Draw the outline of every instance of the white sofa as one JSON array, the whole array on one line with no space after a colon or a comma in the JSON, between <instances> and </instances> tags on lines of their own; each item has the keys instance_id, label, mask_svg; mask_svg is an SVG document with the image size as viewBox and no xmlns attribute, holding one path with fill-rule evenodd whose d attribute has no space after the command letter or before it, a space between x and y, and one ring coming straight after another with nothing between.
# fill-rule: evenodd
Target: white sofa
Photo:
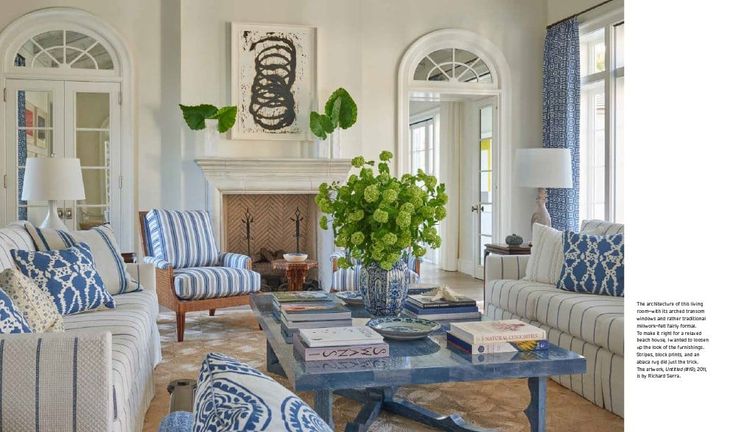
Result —
<instances>
[{"instance_id":1,"label":"white sofa","mask_svg":"<svg viewBox=\"0 0 735 432\"><path fill-rule=\"evenodd\" d=\"M153 266L145 264L132 264L127 266L131 275L141 282L141 291L114 296L117 308L92 311L64 317L65 333L0 335L0 430L17 431L21 430L98 432L103 431L142 431L145 414L154 394L153 369L161 360L160 338L156 322L158 307ZM21 225L12 224L0 230L0 262L0 271L7 266L7 253L9 249L34 249L33 242Z\"/></svg>"},{"instance_id":2,"label":"white sofa","mask_svg":"<svg viewBox=\"0 0 735 432\"><path fill-rule=\"evenodd\" d=\"M485 314L491 319L505 319L514 318L523 320L546 330L550 342L583 355L587 360L587 373L583 375L561 376L552 379L581 395L597 405L623 417L624 411L624 298L590 294L581 294L558 289L553 285L523 280L529 256L511 256L487 255L485 270ZM583 222L579 232L591 234L623 233L623 225L594 220Z\"/></svg>"}]
</instances>

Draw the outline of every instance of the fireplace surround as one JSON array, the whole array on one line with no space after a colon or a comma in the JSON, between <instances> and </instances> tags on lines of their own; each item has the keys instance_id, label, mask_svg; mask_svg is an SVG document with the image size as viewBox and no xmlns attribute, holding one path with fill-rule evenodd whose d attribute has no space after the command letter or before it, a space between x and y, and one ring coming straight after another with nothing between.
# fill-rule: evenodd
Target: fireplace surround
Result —
<instances>
[{"instance_id":1,"label":"fireplace surround","mask_svg":"<svg viewBox=\"0 0 735 432\"><path fill-rule=\"evenodd\" d=\"M293 205L299 207L304 217L304 236L310 236L305 245L312 248L307 253L319 262L319 278L322 289L331 289L331 268L329 257L334 250L334 239L331 231L318 229L318 221L321 214L312 200L322 182L342 182L347 179L351 166L350 159L296 159L202 158L195 160L207 180L207 209L210 213L218 244L223 251L244 252L242 238L237 239L237 229L243 230L242 222L236 224L243 216L243 209L252 207L251 213L259 212L259 220L267 217L260 206L269 206L276 220L260 221L261 235L257 229L253 234L279 240L266 248L277 250L280 244L287 247L286 237L291 230L289 217L277 213L292 212ZM284 251L293 252L295 248L295 239L293 247ZM255 250L251 240L251 251Z\"/></svg>"}]
</instances>

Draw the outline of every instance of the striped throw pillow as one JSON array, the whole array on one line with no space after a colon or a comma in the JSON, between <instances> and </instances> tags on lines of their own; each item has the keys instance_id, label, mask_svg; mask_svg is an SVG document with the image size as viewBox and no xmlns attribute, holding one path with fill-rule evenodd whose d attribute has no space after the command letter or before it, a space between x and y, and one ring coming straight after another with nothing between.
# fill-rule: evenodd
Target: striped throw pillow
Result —
<instances>
[{"instance_id":1,"label":"striped throw pillow","mask_svg":"<svg viewBox=\"0 0 735 432\"><path fill-rule=\"evenodd\" d=\"M531 255L528 262L524 279L537 282L549 284L556 284L560 276L564 256L562 242L562 232L548 226L542 225L535 223L533 227Z\"/></svg>"},{"instance_id":2,"label":"striped throw pillow","mask_svg":"<svg viewBox=\"0 0 735 432\"><path fill-rule=\"evenodd\" d=\"M209 216L206 211L175 211L159 209L152 209L146 216L147 228L150 239L150 254L156 258L165 260L175 268L199 267L216 266L219 262L219 251L215 242L213 230Z\"/></svg>"},{"instance_id":3,"label":"striped throw pillow","mask_svg":"<svg viewBox=\"0 0 735 432\"><path fill-rule=\"evenodd\" d=\"M25 227L23 222L14 222L0 229L0 270L16 268L10 251L14 249L27 250L35 250L34 244Z\"/></svg>"},{"instance_id":4,"label":"striped throw pillow","mask_svg":"<svg viewBox=\"0 0 735 432\"><path fill-rule=\"evenodd\" d=\"M46 228L35 227L30 224L25 225L34 242L37 250L44 251L63 249L82 243L87 244L90 248L98 271L108 292L112 295L116 295L140 290L140 283L133 280L132 276L128 273L113 231L109 225L103 225L89 230L69 232Z\"/></svg>"}]
</instances>

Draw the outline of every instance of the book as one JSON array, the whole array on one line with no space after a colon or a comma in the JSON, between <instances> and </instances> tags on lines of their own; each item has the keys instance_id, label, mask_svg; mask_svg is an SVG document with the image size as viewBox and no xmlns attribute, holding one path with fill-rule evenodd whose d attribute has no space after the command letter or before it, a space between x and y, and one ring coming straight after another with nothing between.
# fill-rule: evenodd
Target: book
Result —
<instances>
[{"instance_id":1,"label":"book","mask_svg":"<svg viewBox=\"0 0 735 432\"><path fill-rule=\"evenodd\" d=\"M486 354L510 352L523 352L543 350L548 349L549 343L547 339L506 342L500 342L472 345L456 337L450 333L447 333L447 346L469 354Z\"/></svg>"},{"instance_id":2,"label":"book","mask_svg":"<svg viewBox=\"0 0 735 432\"><path fill-rule=\"evenodd\" d=\"M437 320L479 320L481 316L480 312L476 310L473 312L451 313L437 313L419 314L411 310L404 308L403 314L409 317L415 318L419 318L436 321ZM442 311L440 309L435 311Z\"/></svg>"},{"instance_id":3,"label":"book","mask_svg":"<svg viewBox=\"0 0 735 432\"><path fill-rule=\"evenodd\" d=\"M331 299L330 294L323 291L284 291L282 292L276 292L272 293L274 302L281 303L301 302L299 303L330 301Z\"/></svg>"},{"instance_id":4,"label":"book","mask_svg":"<svg viewBox=\"0 0 735 432\"><path fill-rule=\"evenodd\" d=\"M546 339L546 332L539 328L518 320L513 319L511 320L483 321L456 323L450 324L449 332L458 338L472 345L496 342L511 342L518 341Z\"/></svg>"},{"instance_id":5,"label":"book","mask_svg":"<svg viewBox=\"0 0 735 432\"><path fill-rule=\"evenodd\" d=\"M374 344L351 346L321 347L306 347L300 336L295 336L293 339L294 353L307 361L334 360L340 360L359 359L387 357L389 354L389 345L384 342Z\"/></svg>"},{"instance_id":6,"label":"book","mask_svg":"<svg viewBox=\"0 0 735 432\"><path fill-rule=\"evenodd\" d=\"M294 303L281 305L281 314L289 321L312 321L333 320L350 319L352 314L350 310L343 305L335 302L324 302L320 303Z\"/></svg>"},{"instance_id":7,"label":"book","mask_svg":"<svg viewBox=\"0 0 735 432\"><path fill-rule=\"evenodd\" d=\"M409 310L413 312L418 315L444 314L463 313L474 312L478 312L478 308L476 305L472 306L446 307L448 308L423 308L411 303L407 303L403 306L405 310Z\"/></svg>"},{"instance_id":8,"label":"book","mask_svg":"<svg viewBox=\"0 0 735 432\"><path fill-rule=\"evenodd\" d=\"M409 295L407 302L421 308L444 308L468 306L476 306L476 301L468 297L459 297L459 299L455 301L441 300L432 300L432 296L428 295L419 294L417 295Z\"/></svg>"},{"instance_id":9,"label":"book","mask_svg":"<svg viewBox=\"0 0 735 432\"><path fill-rule=\"evenodd\" d=\"M371 328L366 326L346 326L342 327L337 327L323 328L312 330L301 331L300 336L307 347L327 347L369 344L382 343L384 339L381 335Z\"/></svg>"},{"instance_id":10,"label":"book","mask_svg":"<svg viewBox=\"0 0 735 432\"><path fill-rule=\"evenodd\" d=\"M340 320L310 321L306 321L294 322L283 319L281 319L281 324L290 330L301 329L326 328L325 327L338 327L350 326L352 323L352 319Z\"/></svg>"}]
</instances>

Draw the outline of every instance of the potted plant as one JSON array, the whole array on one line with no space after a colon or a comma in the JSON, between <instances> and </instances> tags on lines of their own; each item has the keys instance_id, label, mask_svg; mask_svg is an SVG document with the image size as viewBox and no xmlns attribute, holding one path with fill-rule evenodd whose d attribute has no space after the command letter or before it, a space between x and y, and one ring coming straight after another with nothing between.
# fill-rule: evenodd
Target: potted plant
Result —
<instances>
[{"instance_id":1,"label":"potted plant","mask_svg":"<svg viewBox=\"0 0 735 432\"><path fill-rule=\"evenodd\" d=\"M226 132L234 126L236 120L237 110L236 106L226 106L219 108L213 105L207 104L202 104L194 106L188 106L180 104L179 106L182 112L185 121L191 130L201 130L206 128L205 135L205 153L211 153L214 149L219 140L221 134Z\"/></svg>"},{"instance_id":2,"label":"potted plant","mask_svg":"<svg viewBox=\"0 0 735 432\"><path fill-rule=\"evenodd\" d=\"M339 147L339 129L348 129L356 123L357 119L357 108L356 104L348 92L343 88L339 88L332 93L325 105L323 114L315 111L310 112L310 128L313 134L322 141L329 139L329 146L328 155L323 153L328 153L319 151L321 157L329 156L331 158L339 157L340 150Z\"/></svg>"},{"instance_id":3,"label":"potted plant","mask_svg":"<svg viewBox=\"0 0 735 432\"><path fill-rule=\"evenodd\" d=\"M359 169L359 173L351 175L345 184L321 184L315 200L324 215L319 222L322 229L328 229L330 217L336 246L345 248L347 257L339 259L338 265L343 268L350 268L356 260L362 263L359 280L359 287L366 309L375 316L395 316L399 314L407 297L408 287L408 270L405 258L408 252L419 258L426 254L426 247L437 248L442 243L436 228L437 223L446 217L446 204L448 199L444 184L438 184L436 177L419 170L417 174L404 174L400 179L391 175L389 165L393 156L391 152L383 151L380 155L376 175L374 171L375 161L366 161L361 155L352 159L353 167Z\"/></svg>"}]
</instances>

